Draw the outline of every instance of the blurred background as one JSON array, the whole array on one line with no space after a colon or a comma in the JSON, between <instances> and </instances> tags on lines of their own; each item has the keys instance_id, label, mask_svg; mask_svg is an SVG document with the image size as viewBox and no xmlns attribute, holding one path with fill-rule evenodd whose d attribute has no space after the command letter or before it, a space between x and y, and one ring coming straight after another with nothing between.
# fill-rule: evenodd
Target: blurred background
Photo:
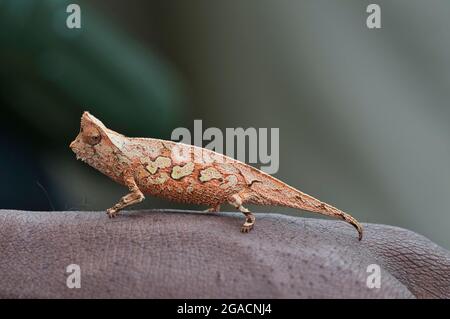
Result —
<instances>
[{"instance_id":1,"label":"blurred background","mask_svg":"<svg viewBox=\"0 0 450 319\"><path fill-rule=\"evenodd\" d=\"M88 110L111 128L126 135L169 139L173 129L179 126L193 128L193 119L203 119L203 127L280 127L280 170L275 176L297 188L349 212L360 221L401 226L422 234L444 247L450 248L450 31L450 2L417 0L375 1L381 6L382 30L369 30L366 26L366 8L370 1L286 0L211 1L37 0L0 0L0 148L0 208L36 210L100 210L108 208L126 193L125 189L76 159L68 145L78 133L81 111ZM81 6L82 29L68 29L66 7L73 1ZM139 207L186 207L148 197ZM297 214L294 210L276 208L275 212ZM270 208L257 208L257 211L275 211Z\"/></svg>"}]
</instances>

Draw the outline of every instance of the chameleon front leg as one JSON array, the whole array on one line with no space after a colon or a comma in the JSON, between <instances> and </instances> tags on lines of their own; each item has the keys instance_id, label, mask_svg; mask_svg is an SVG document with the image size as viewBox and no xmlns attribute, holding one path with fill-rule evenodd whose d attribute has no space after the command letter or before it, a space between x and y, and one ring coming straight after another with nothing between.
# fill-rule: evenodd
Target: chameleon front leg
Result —
<instances>
[{"instance_id":1,"label":"chameleon front leg","mask_svg":"<svg viewBox=\"0 0 450 319\"><path fill-rule=\"evenodd\" d=\"M228 200L229 204L240 210L245 216L246 218L245 222L242 226L241 228L241 232L246 233L247 233L253 228L255 221L255 216L246 208L242 205L242 199L240 195L236 194L231 196Z\"/></svg>"},{"instance_id":2,"label":"chameleon front leg","mask_svg":"<svg viewBox=\"0 0 450 319\"><path fill-rule=\"evenodd\" d=\"M107 210L107 214L109 218L114 218L120 210L126 207L140 202L144 200L144 195L139 189L133 176L129 176L125 178L125 184L129 189L130 193L122 197L119 202L112 207Z\"/></svg>"}]
</instances>

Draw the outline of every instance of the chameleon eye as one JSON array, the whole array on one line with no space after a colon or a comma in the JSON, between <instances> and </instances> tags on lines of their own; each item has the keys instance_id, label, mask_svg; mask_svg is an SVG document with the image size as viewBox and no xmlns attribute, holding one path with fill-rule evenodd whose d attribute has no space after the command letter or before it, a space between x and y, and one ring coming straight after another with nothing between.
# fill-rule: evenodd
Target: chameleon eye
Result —
<instances>
[{"instance_id":1,"label":"chameleon eye","mask_svg":"<svg viewBox=\"0 0 450 319\"><path fill-rule=\"evenodd\" d=\"M83 134L83 140L90 145L94 146L94 145L98 144L101 140L101 135L99 131L94 127L87 127L89 128L85 128L82 134Z\"/></svg>"},{"instance_id":2,"label":"chameleon eye","mask_svg":"<svg viewBox=\"0 0 450 319\"><path fill-rule=\"evenodd\" d=\"M93 135L89 137L88 143L91 145L95 145L99 143L101 139L101 135Z\"/></svg>"}]
</instances>

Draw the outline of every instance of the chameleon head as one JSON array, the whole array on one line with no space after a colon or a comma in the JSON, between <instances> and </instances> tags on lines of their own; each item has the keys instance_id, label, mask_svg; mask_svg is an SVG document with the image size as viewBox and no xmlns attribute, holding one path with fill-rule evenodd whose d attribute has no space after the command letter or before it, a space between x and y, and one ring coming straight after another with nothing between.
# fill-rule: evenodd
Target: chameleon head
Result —
<instances>
[{"instance_id":1,"label":"chameleon head","mask_svg":"<svg viewBox=\"0 0 450 319\"><path fill-rule=\"evenodd\" d=\"M110 169L108 164L113 163L118 150L116 144L120 143L121 135L106 128L103 123L88 112L84 112L81 119L80 131L75 140L71 142L70 147L77 157L77 159L80 159L86 162L90 165L102 171L106 169Z\"/></svg>"}]
</instances>

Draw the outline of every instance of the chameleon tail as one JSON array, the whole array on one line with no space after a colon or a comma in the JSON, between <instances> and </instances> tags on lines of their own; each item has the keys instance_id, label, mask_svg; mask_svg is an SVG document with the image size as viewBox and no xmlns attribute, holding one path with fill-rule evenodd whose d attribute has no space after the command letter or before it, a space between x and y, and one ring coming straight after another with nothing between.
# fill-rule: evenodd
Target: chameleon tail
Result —
<instances>
[{"instance_id":1,"label":"chameleon tail","mask_svg":"<svg viewBox=\"0 0 450 319\"><path fill-rule=\"evenodd\" d=\"M297 208L312 212L318 213L324 215L341 219L350 224L357 230L358 234L358 239L361 240L363 231L360 223L354 218L350 215L328 204L322 202L310 196L307 196L307 199L301 199L300 195L297 199L297 202L292 203L289 207ZM308 200L311 197L312 201Z\"/></svg>"},{"instance_id":2,"label":"chameleon tail","mask_svg":"<svg viewBox=\"0 0 450 319\"><path fill-rule=\"evenodd\" d=\"M360 223L350 215L334 207L319 200L296 189L270 176L267 176L270 180L259 183L255 183L250 187L255 193L256 196L252 199L250 201L256 204L275 206L281 206L299 209L341 219L350 224L357 230L360 241L362 238L363 229Z\"/></svg>"}]
</instances>

